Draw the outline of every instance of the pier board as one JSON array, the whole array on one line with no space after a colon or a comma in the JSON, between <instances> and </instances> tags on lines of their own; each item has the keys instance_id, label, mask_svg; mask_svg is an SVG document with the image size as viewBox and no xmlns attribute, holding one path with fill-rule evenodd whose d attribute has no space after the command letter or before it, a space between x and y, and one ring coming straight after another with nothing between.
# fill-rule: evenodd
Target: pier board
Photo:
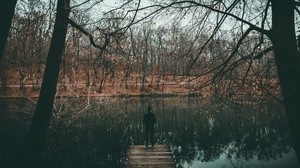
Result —
<instances>
[{"instance_id":1,"label":"pier board","mask_svg":"<svg viewBox=\"0 0 300 168\"><path fill-rule=\"evenodd\" d=\"M137 145L133 146L130 146L128 150L128 158L124 165L125 168L176 168L175 163L173 159L173 156L168 145L156 145L154 149L150 148L144 149L146 148L142 145Z\"/></svg>"}]
</instances>

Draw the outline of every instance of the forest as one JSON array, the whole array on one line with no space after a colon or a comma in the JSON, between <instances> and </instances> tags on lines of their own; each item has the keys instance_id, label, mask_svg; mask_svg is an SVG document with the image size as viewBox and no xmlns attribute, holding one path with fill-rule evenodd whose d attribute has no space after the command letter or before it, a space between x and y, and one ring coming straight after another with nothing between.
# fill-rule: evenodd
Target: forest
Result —
<instances>
[{"instance_id":1,"label":"forest","mask_svg":"<svg viewBox=\"0 0 300 168\"><path fill-rule=\"evenodd\" d=\"M298 104L300 97L300 48L299 31L300 1L294 0L253 0L249 1L239 0L224 1L220 0L192 0L188 1L178 0L162 0L152 1L130 0L111 1L101 0L83 0L79 1L61 0L54 1L34 0L5 0L0 2L0 46L0 80L1 86L0 99L7 99L25 98L36 103L26 140L25 156L24 163L37 168L40 163L49 124L54 113L53 108L56 99L66 99L76 97L86 98L88 108L91 97L157 97L180 96L199 97L209 101L213 99L230 101L237 103L246 103L257 104L268 101L275 101L283 105L292 138L291 142L300 163L300 133L298 129L300 120L300 108Z\"/></svg>"},{"instance_id":2,"label":"forest","mask_svg":"<svg viewBox=\"0 0 300 168\"><path fill-rule=\"evenodd\" d=\"M84 13L75 8L70 17L77 22L75 26L70 25L66 35L66 45L63 53L58 82L57 95L62 96L111 95L137 95L151 93L176 93L180 94L199 93L205 95L230 93L230 95L256 94L265 98L271 96L278 97L279 93L278 89L279 85L277 80L275 62L271 54L269 39L258 47L257 41L261 38L259 33L253 32L248 35L237 52L238 56L229 60L227 57L232 53L238 40L236 33L237 25L227 30L220 30L212 37L204 28L196 26L204 23L186 23L187 25L177 24L182 17L187 17L192 14L179 14L166 25L156 24L154 19L145 21L141 24L129 26L120 19L125 14L119 11L107 13L107 17L96 23L90 25L92 14ZM46 58L49 48L53 31L54 14L55 6L44 2L34 1L30 3L24 3L18 8L12 22L12 27L7 41L7 45L3 57L1 76L2 96L31 97L37 97L42 83L44 69L46 65ZM121 30L128 27L128 30Z\"/></svg>"}]
</instances>

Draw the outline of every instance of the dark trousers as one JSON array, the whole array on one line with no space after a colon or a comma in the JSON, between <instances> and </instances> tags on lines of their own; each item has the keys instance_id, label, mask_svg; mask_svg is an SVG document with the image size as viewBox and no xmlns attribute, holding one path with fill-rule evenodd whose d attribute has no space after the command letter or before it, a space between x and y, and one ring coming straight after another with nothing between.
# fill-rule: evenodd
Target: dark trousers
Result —
<instances>
[{"instance_id":1,"label":"dark trousers","mask_svg":"<svg viewBox=\"0 0 300 168\"><path fill-rule=\"evenodd\" d=\"M145 131L146 135L145 133L146 143L146 147L148 147L149 133L150 135L150 142L153 148L154 146L154 136L153 138L154 134L154 131L153 126L146 126Z\"/></svg>"}]
</instances>

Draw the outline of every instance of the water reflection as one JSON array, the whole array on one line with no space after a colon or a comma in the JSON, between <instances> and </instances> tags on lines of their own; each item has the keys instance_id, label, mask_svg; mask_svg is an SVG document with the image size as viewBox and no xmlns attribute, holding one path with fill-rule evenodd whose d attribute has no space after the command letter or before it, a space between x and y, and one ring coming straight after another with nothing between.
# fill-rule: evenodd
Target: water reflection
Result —
<instances>
[{"instance_id":1,"label":"water reflection","mask_svg":"<svg viewBox=\"0 0 300 168\"><path fill-rule=\"evenodd\" d=\"M213 162L222 157L227 158L233 167L250 167L251 163L246 162L250 160L256 160L264 161L279 160L283 154L291 152L290 136L284 114L280 105L273 103L267 103L252 105L243 105L231 103L227 104L221 102L208 106L201 104L198 99L186 99L187 102L181 105L182 102L169 102L165 99L160 102L156 102L157 111L158 125L156 136L158 143L167 143L172 145L173 151L176 161L180 167L184 165L192 165L194 161L209 162ZM134 132L136 135L133 139L136 144L142 143L141 139L137 138L142 131L137 122L132 125L137 125ZM292 163L287 163L287 167L296 167L296 160ZM241 160L243 163L233 163ZM136 130L140 131L138 134Z\"/></svg>"},{"instance_id":2,"label":"water reflection","mask_svg":"<svg viewBox=\"0 0 300 168\"><path fill-rule=\"evenodd\" d=\"M56 100L55 116L53 117L47 140L47 148L43 158L43 167L118 167L120 158L120 146L119 142L126 127L130 125L130 143L135 144L143 144L143 130L142 119L148 105L152 106L157 119L155 134L156 142L170 144L178 167L226 167L266 167L280 161L280 167L297 167L296 156L291 147L291 141L285 116L281 106L273 102L266 102L259 104L240 104L224 102L204 103L200 98L175 97L177 98L129 98L123 99L119 98L95 99L88 102L84 99ZM1 146L11 142L23 144L14 139L24 139L31 117L30 112L34 110L34 105L27 101L1 100L0 106L1 126L7 129L2 129L0 136L9 135L16 132L15 136L10 136L1 140ZM291 160L282 159L287 157Z\"/></svg>"}]
</instances>

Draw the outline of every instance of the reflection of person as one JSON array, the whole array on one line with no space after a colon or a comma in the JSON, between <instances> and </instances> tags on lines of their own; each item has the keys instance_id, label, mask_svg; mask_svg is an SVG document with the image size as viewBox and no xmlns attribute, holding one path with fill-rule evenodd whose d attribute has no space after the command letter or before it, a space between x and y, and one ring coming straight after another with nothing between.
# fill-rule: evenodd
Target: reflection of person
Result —
<instances>
[{"instance_id":1,"label":"reflection of person","mask_svg":"<svg viewBox=\"0 0 300 168\"><path fill-rule=\"evenodd\" d=\"M149 105L148 107L148 113L144 115L143 122L145 126L145 134L146 142L145 147L148 148L148 143L149 135L150 133L150 142L152 146L153 149L154 147L154 129L153 127L156 122L156 118L154 114L152 113L152 109Z\"/></svg>"}]
</instances>

